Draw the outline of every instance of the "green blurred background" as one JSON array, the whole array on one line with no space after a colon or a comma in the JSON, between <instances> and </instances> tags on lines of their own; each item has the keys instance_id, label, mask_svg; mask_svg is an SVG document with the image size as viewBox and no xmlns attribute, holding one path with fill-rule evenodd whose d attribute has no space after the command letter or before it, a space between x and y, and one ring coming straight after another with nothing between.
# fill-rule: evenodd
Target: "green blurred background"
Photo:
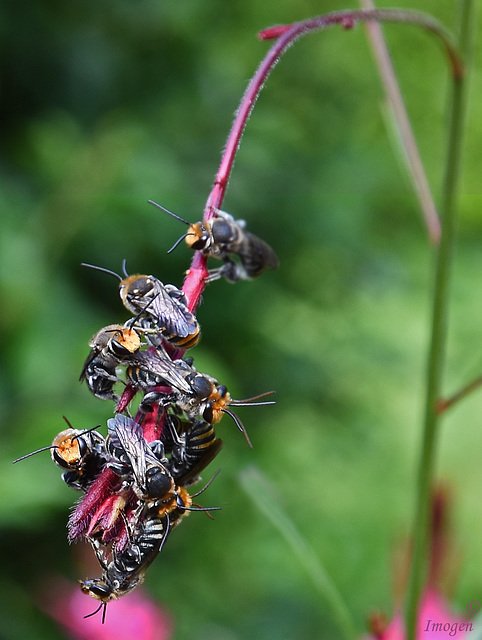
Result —
<instances>
[{"instance_id":1,"label":"green blurred background","mask_svg":"<svg viewBox=\"0 0 482 640\"><path fill-rule=\"evenodd\" d=\"M242 489L243 472L254 466L269 478L270 488L259 488L268 503L278 499L334 579L362 634L367 614L375 608L393 611L393 556L408 534L413 504L422 411L433 255L384 106L383 92L362 26L347 33L337 28L305 38L290 49L271 76L248 124L223 207L276 248L282 267L253 282L216 282L207 288L198 315L204 333L194 352L198 368L219 378L237 398L276 388L277 406L239 411L255 447L250 451L228 417L218 427L225 447L211 468L223 471L202 497L203 504L223 506L214 523L197 513L177 530L147 576L146 589L174 616L178 640L273 640L340 637L329 611L283 538ZM77 429L106 423L114 407L91 396L78 379L91 335L104 325L126 319L114 279L80 267L82 260L119 271L124 257L131 272L147 272L180 286L191 256L184 244L169 256L165 253L185 228L146 203L152 198L191 221L200 219L236 108L248 81L270 45L256 39L259 29L349 7L340 0L263 2L127 0L88 2L42 2L5 0L0 20L3 55L0 266L1 326L0 623L0 638L63 638L61 630L35 606L47 577L86 578L78 547L67 546L65 524L76 495L63 484L47 452L13 466L12 459L51 442L66 415ZM450 393L482 372L480 283L482 102L481 52L478 48L472 78L445 387ZM481 391L448 413L440 444L439 473L453 496L452 526L458 566L450 595L459 609L482 596L482 468ZM439 43L415 27L391 25L385 31L435 198L440 193L446 130L447 67ZM452 27L457 2L411 0L397 6L424 9Z\"/></svg>"}]
</instances>

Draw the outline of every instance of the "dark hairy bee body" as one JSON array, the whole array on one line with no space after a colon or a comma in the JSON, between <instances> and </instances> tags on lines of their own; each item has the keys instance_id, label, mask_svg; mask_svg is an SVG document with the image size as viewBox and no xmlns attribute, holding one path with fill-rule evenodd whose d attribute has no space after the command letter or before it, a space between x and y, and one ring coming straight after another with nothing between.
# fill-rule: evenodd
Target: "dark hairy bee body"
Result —
<instances>
[{"instance_id":1,"label":"dark hairy bee body","mask_svg":"<svg viewBox=\"0 0 482 640\"><path fill-rule=\"evenodd\" d=\"M151 506L155 500L158 504L170 502L175 495L176 489L172 475L164 463L168 461L163 456L163 448L159 447L155 450L146 442L139 424L132 419L122 415L118 414L113 418L108 420L108 434L106 445L110 458L108 465L113 471L124 477L124 489L130 486L138 498L143 504Z\"/></svg>"},{"instance_id":2,"label":"dark hairy bee body","mask_svg":"<svg viewBox=\"0 0 482 640\"><path fill-rule=\"evenodd\" d=\"M255 397L241 400L233 399L225 385L221 385L217 379L207 374L198 372L192 363L192 358L182 360L172 361L183 378L189 390L182 390L178 387L172 389L172 393L167 394L160 391L145 389L146 393L139 407L142 411L150 411L153 404L158 403L165 408L169 408L176 414L183 414L191 422L200 419L211 425L215 424L220 421L224 413L230 415L238 428L243 434L248 444L252 446L249 437L241 420L227 406L254 406L274 404L272 401L252 402L273 392L268 392Z\"/></svg>"},{"instance_id":3,"label":"dark hairy bee body","mask_svg":"<svg viewBox=\"0 0 482 640\"><path fill-rule=\"evenodd\" d=\"M173 528L179 524L182 518L191 508L192 500L187 491L181 488L177 488L175 498L167 508L165 505L146 508L131 534L129 542L125 548L119 552L113 546L110 561L106 562L105 555L102 545L97 540L91 540L93 547L103 571L102 578L87 579L80 582L82 592L100 601L100 607L89 615L93 615L103 606L103 621L107 603L117 599L129 593L143 581L147 569L157 556Z\"/></svg>"},{"instance_id":4,"label":"dark hairy bee body","mask_svg":"<svg viewBox=\"0 0 482 640\"><path fill-rule=\"evenodd\" d=\"M183 421L175 415L167 414L163 434L163 442L166 453L171 455L168 466L171 473L177 485L187 486L198 481L199 475L216 456L222 448L223 441L216 436L213 426L207 422L199 420L193 422Z\"/></svg>"},{"instance_id":5,"label":"dark hairy bee body","mask_svg":"<svg viewBox=\"0 0 482 640\"><path fill-rule=\"evenodd\" d=\"M263 240L254 234L246 230L246 222L242 220L237 220L228 213L218 209L213 209L215 216L207 220L203 220L192 224L158 204L150 200L150 203L189 226L188 232L170 249L173 250L183 238L190 248L210 257L216 258L224 261L224 265L220 268L211 270L207 280L212 281L223 277L233 283L241 280L259 277L267 268L276 269L279 265L279 260L273 249ZM233 256L237 257L238 261L234 260Z\"/></svg>"},{"instance_id":6,"label":"dark hairy bee body","mask_svg":"<svg viewBox=\"0 0 482 640\"><path fill-rule=\"evenodd\" d=\"M61 468L65 470L61 477L67 485L74 489L85 492L102 470L106 462L105 439L99 432L92 430L85 432L70 428L59 433L53 440L51 454L52 460Z\"/></svg>"},{"instance_id":7,"label":"dark hairy bee body","mask_svg":"<svg viewBox=\"0 0 482 640\"><path fill-rule=\"evenodd\" d=\"M91 350L83 366L80 376L80 381L85 380L91 392L97 397L105 400L112 399L117 401L118 397L113 390L114 384L119 381L115 371L118 365L128 363L141 347L140 335L135 329L117 324L112 324L103 328L94 335L89 343Z\"/></svg>"},{"instance_id":8,"label":"dark hairy bee body","mask_svg":"<svg viewBox=\"0 0 482 640\"><path fill-rule=\"evenodd\" d=\"M173 361L164 350L152 349L138 353L132 360L132 364L126 369L126 378L128 383L134 387L142 389L146 392L155 387L161 386L166 387L170 387L179 392L189 393L191 390L189 383L185 380L184 369L184 361L178 360Z\"/></svg>"},{"instance_id":9,"label":"dark hairy bee body","mask_svg":"<svg viewBox=\"0 0 482 640\"><path fill-rule=\"evenodd\" d=\"M67 485L76 490L86 492L105 466L107 457L104 437L94 428L83 430L74 429L66 417L63 417L69 427L56 435L51 445L43 447L14 460L14 464L43 451L50 450L52 459L58 467L63 470L62 478Z\"/></svg>"},{"instance_id":10,"label":"dark hairy bee body","mask_svg":"<svg viewBox=\"0 0 482 640\"><path fill-rule=\"evenodd\" d=\"M187 308L187 301L183 292L173 285L165 285L152 275L142 275L138 274L129 276L120 281L119 293L124 306L134 314L143 314L148 320L150 329L158 331L170 343L180 348L187 349L198 343L200 336L200 328L195 315ZM141 327L148 328L141 321Z\"/></svg>"},{"instance_id":11,"label":"dark hairy bee body","mask_svg":"<svg viewBox=\"0 0 482 640\"><path fill-rule=\"evenodd\" d=\"M136 316L134 321L145 333L153 346L158 346L158 341L153 337L156 333L174 346L185 349L195 346L200 338L200 327L195 315L188 307L185 295L182 291L173 285L163 283L153 275L138 274L130 275L126 272L125 260L123 266L124 278L111 270L85 263L83 265L115 276L120 281L119 294L124 307Z\"/></svg>"},{"instance_id":12,"label":"dark hairy bee body","mask_svg":"<svg viewBox=\"0 0 482 640\"><path fill-rule=\"evenodd\" d=\"M276 269L279 265L279 260L272 248L259 237L245 229L246 224L244 220L236 220L229 214L220 210L216 210L216 217L191 225L190 232L186 237L186 242L192 249L201 251L205 255L223 260L225 264L221 267L210 272L209 281L224 277L229 281L234 283L242 279L252 279L260 276L266 268ZM233 254L239 258L239 262L235 262L232 258Z\"/></svg>"},{"instance_id":13,"label":"dark hairy bee body","mask_svg":"<svg viewBox=\"0 0 482 640\"><path fill-rule=\"evenodd\" d=\"M161 517L155 514L147 514L144 520L132 537L131 541L123 551L117 554L114 548L112 560L105 564L102 553L94 546L98 558L103 570L102 578L87 579L80 582L82 592L100 601L105 605L109 602L129 593L144 580L145 573L147 569L157 556L169 533L169 516L165 515Z\"/></svg>"}]
</instances>

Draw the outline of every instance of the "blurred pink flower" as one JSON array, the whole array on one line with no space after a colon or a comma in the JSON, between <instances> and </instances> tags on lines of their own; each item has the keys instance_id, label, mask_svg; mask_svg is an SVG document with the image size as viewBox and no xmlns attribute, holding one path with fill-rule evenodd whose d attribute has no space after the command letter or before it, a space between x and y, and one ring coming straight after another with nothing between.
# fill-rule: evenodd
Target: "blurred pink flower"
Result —
<instances>
[{"instance_id":1,"label":"blurred pink flower","mask_svg":"<svg viewBox=\"0 0 482 640\"><path fill-rule=\"evenodd\" d=\"M428 588L422 597L417 624L416 640L443 640L455 637L459 640L468 639L470 633L475 627L470 620L454 615L444 597L439 594L434 588ZM365 636L364 640L407 640L402 615L398 612L385 629L378 629L374 635Z\"/></svg>"},{"instance_id":2,"label":"blurred pink flower","mask_svg":"<svg viewBox=\"0 0 482 640\"><path fill-rule=\"evenodd\" d=\"M88 618L83 617L93 612L99 603L83 594L78 586L66 581L57 579L49 585L42 597L42 608L61 625L68 636L74 640L160 640L171 640L173 636L173 622L171 617L151 600L146 595L141 588L124 598L108 603L104 625L102 622L102 610L99 614Z\"/></svg>"},{"instance_id":3,"label":"blurred pink flower","mask_svg":"<svg viewBox=\"0 0 482 640\"><path fill-rule=\"evenodd\" d=\"M469 639L469 633L475 628L470 618L464 618L453 613L446 599L442 594L444 585L453 585L455 581L452 542L449 528L450 494L449 487L439 486L433 491L431 509L430 554L429 571L426 586L421 598L418 614L416 632L416 640L445 640L454 637L458 640ZM363 640L407 640L403 616L400 609L389 623L381 615L374 615L370 622L371 635L365 636ZM400 554L395 566L395 603L402 603L410 557L410 545L405 545L405 550ZM478 612L478 603L474 601L476 607ZM469 602L467 609L471 614Z\"/></svg>"}]
</instances>

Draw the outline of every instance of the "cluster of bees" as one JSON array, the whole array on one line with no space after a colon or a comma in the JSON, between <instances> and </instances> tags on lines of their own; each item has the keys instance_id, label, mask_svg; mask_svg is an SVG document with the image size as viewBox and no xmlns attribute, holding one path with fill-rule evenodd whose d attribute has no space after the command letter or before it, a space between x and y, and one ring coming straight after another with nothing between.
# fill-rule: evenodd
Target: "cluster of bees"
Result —
<instances>
[{"instance_id":1,"label":"cluster of bees","mask_svg":"<svg viewBox=\"0 0 482 640\"><path fill-rule=\"evenodd\" d=\"M106 438L95 428L82 431L69 426L55 437L51 446L39 450L51 449L52 460L63 470L62 478L68 486L84 494L69 519L69 541L89 540L100 566L103 576L81 581L81 591L101 602L91 616L102 608L104 621L107 603L129 593L143 580L146 570L163 547L170 533L191 510L212 511L192 502L206 487L191 495L188 489L198 481L201 473L220 451L223 443L215 434L215 426L226 412L252 446L243 423L231 410L231 406L273 404L265 401L256 402L267 394L236 401L217 379L196 369L193 358L184 356L186 351L196 345L201 335L198 321L183 292L173 285L166 285L152 275L128 275L123 263L124 277L102 268L94 267L118 277L121 302L132 315L125 323L108 325L94 335L80 377L95 397L116 402L115 416L107 421L108 432ZM208 272L207 282L223 277L231 282L259 276L265 269L278 267L277 255L263 240L247 231L243 221L236 221L227 213L217 210L213 219L191 224L166 210L190 227L182 238L195 251L222 260L222 266ZM134 419L130 414L130 403L137 393L142 394ZM120 397L116 392L119 383L125 387Z\"/></svg>"}]
</instances>

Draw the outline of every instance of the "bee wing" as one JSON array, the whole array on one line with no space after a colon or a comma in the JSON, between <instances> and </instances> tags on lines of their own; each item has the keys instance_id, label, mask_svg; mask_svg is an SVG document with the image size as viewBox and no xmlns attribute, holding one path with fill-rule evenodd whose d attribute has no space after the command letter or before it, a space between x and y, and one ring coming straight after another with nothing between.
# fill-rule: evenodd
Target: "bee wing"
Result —
<instances>
[{"instance_id":1,"label":"bee wing","mask_svg":"<svg viewBox=\"0 0 482 640\"><path fill-rule=\"evenodd\" d=\"M140 484L145 476L147 468L147 459L152 456L157 464L158 462L144 438L142 430L139 424L132 419L122 415L118 414L113 418L108 420L108 430L114 444L120 446L125 452L128 458L133 472L139 484Z\"/></svg>"},{"instance_id":2,"label":"bee wing","mask_svg":"<svg viewBox=\"0 0 482 640\"><path fill-rule=\"evenodd\" d=\"M197 321L193 313L188 310L184 303L171 295L164 285L160 282L156 281L153 292L154 296L151 303L146 311L155 318L167 333L181 337L187 337L196 331L198 326Z\"/></svg>"},{"instance_id":3,"label":"bee wing","mask_svg":"<svg viewBox=\"0 0 482 640\"><path fill-rule=\"evenodd\" d=\"M149 351L139 352L133 360L133 364L147 369L156 375L160 376L166 381L167 385L186 393L192 393L191 387L179 372L174 362L168 357L162 357L157 351L147 350Z\"/></svg>"},{"instance_id":4,"label":"bee wing","mask_svg":"<svg viewBox=\"0 0 482 640\"><path fill-rule=\"evenodd\" d=\"M257 256L259 260L262 260L265 266L274 269L279 268L279 258L270 245L257 236L249 232L245 232L251 252Z\"/></svg>"}]
</instances>

